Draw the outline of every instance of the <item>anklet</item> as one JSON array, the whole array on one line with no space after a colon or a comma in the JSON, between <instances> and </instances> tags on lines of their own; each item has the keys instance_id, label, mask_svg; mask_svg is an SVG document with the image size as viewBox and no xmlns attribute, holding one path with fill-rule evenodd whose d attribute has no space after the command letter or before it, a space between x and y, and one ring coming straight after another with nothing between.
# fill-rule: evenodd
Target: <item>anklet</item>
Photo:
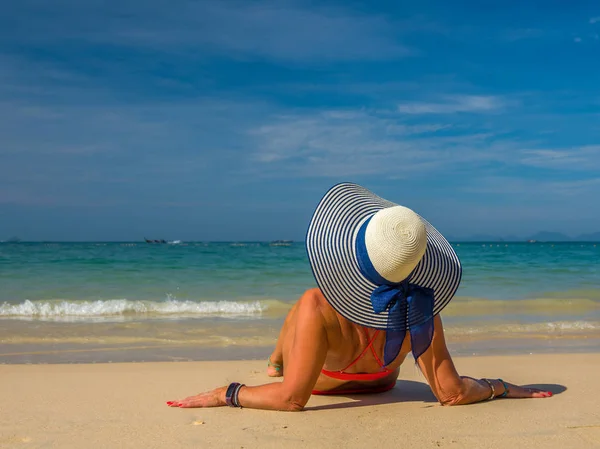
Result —
<instances>
[{"instance_id":1,"label":"anklet","mask_svg":"<svg viewBox=\"0 0 600 449\"><path fill-rule=\"evenodd\" d=\"M495 389L492 383L488 379L484 378L481 380L483 380L490 386L491 390L491 396L487 399L489 400L487 401L492 400L495 398Z\"/></svg>"},{"instance_id":2,"label":"anklet","mask_svg":"<svg viewBox=\"0 0 600 449\"><path fill-rule=\"evenodd\" d=\"M498 380L502 383L505 390L504 391L501 395L500 395L497 397L504 398L509 394L509 390L507 385L503 380L499 378Z\"/></svg>"},{"instance_id":3,"label":"anklet","mask_svg":"<svg viewBox=\"0 0 600 449\"><path fill-rule=\"evenodd\" d=\"M269 356L268 361L268 367L272 367L279 373L281 370L282 366L281 364L273 363Z\"/></svg>"}]
</instances>

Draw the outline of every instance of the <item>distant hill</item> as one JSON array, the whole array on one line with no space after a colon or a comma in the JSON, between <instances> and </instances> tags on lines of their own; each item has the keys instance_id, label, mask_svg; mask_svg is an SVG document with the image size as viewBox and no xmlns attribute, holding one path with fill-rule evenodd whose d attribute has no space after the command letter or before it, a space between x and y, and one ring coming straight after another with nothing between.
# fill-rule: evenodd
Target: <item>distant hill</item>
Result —
<instances>
[{"instance_id":1,"label":"distant hill","mask_svg":"<svg viewBox=\"0 0 600 449\"><path fill-rule=\"evenodd\" d=\"M448 239L454 241L471 242L488 242L503 241L505 240L500 237L486 234L475 234L477 235L468 236L460 238L456 238L450 239Z\"/></svg>"},{"instance_id":2,"label":"distant hill","mask_svg":"<svg viewBox=\"0 0 600 449\"><path fill-rule=\"evenodd\" d=\"M581 235L575 240L581 241L596 242L600 242L600 232L594 232L596 233L586 234Z\"/></svg>"},{"instance_id":3,"label":"distant hill","mask_svg":"<svg viewBox=\"0 0 600 449\"><path fill-rule=\"evenodd\" d=\"M524 240L524 239L514 235L508 235L510 236L506 236L504 240L508 242L516 242Z\"/></svg>"},{"instance_id":4,"label":"distant hill","mask_svg":"<svg viewBox=\"0 0 600 449\"><path fill-rule=\"evenodd\" d=\"M527 237L520 237L513 235L501 236L486 234L476 234L468 236L459 237L455 236L449 236L448 240L452 242L525 242L531 240L539 242L575 242L579 241L594 242L600 242L600 232L596 232L587 234L583 234L576 237L571 237L561 232L541 231Z\"/></svg>"},{"instance_id":5,"label":"distant hill","mask_svg":"<svg viewBox=\"0 0 600 449\"><path fill-rule=\"evenodd\" d=\"M534 235L530 237L530 239L542 242L574 242L579 241L596 242L600 242L600 232L598 232L587 234L583 234L576 237L570 237L562 233L558 232L545 232L539 232Z\"/></svg>"},{"instance_id":6,"label":"distant hill","mask_svg":"<svg viewBox=\"0 0 600 449\"><path fill-rule=\"evenodd\" d=\"M566 235L559 232L555 232L541 231L528 238L528 240L534 240L542 242L555 242L572 241L573 239Z\"/></svg>"}]
</instances>

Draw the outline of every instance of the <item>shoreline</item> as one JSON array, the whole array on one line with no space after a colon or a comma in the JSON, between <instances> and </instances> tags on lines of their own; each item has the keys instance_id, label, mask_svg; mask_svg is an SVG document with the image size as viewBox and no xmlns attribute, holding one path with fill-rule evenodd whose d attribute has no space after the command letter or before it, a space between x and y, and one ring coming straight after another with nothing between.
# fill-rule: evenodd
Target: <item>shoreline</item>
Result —
<instances>
[{"instance_id":1,"label":"shoreline","mask_svg":"<svg viewBox=\"0 0 600 449\"><path fill-rule=\"evenodd\" d=\"M192 344L124 345L104 345L97 343L89 343L84 345L64 344L13 344L0 346L0 365L51 365L74 364L184 362L238 361L266 360L274 347L274 343L267 345L250 345L204 346ZM576 337L532 338L531 336L522 338L454 339L447 339L448 348L453 357L518 356L522 355L563 354L600 354L600 335L585 335Z\"/></svg>"},{"instance_id":2,"label":"shoreline","mask_svg":"<svg viewBox=\"0 0 600 449\"><path fill-rule=\"evenodd\" d=\"M487 448L509 449L513 447L555 449L568 447L593 448L600 442L600 422L595 389L596 374L600 369L600 354L546 354L540 355L456 357L455 362L461 374L476 377L501 377L509 382L549 389L556 395L546 399L509 400L503 399L458 407L443 407L438 404L422 376L410 362L403 365L397 386L389 392L377 395L349 396L312 396L304 412L295 413L221 407L208 409L170 409L165 402L238 381L251 386L276 381L265 376L265 360L168 363L132 363L57 365L0 365L0 391L7 411L0 422L0 447L59 447L64 448L97 447L154 448L169 446L182 447L283 448L304 446L319 448L340 447L359 448L384 445L391 440L408 447Z\"/></svg>"}]
</instances>

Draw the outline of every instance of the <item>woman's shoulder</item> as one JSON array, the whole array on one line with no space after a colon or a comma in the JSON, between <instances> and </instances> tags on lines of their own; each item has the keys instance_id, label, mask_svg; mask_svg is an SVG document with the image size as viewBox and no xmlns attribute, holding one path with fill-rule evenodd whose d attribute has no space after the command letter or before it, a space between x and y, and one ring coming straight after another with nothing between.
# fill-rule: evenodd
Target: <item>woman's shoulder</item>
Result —
<instances>
[{"instance_id":1,"label":"woman's shoulder","mask_svg":"<svg viewBox=\"0 0 600 449\"><path fill-rule=\"evenodd\" d=\"M298 304L300 308L307 308L313 310L318 313L322 313L325 315L329 315L336 312L334 310L328 302L319 288L312 288L305 291L301 297Z\"/></svg>"},{"instance_id":2,"label":"woman's shoulder","mask_svg":"<svg viewBox=\"0 0 600 449\"><path fill-rule=\"evenodd\" d=\"M300 299L300 307L311 310L320 315L326 324L329 332L341 333L346 334L352 330L363 330L363 326L351 322L336 311L327 300L319 288L313 288L305 291L305 292Z\"/></svg>"}]
</instances>

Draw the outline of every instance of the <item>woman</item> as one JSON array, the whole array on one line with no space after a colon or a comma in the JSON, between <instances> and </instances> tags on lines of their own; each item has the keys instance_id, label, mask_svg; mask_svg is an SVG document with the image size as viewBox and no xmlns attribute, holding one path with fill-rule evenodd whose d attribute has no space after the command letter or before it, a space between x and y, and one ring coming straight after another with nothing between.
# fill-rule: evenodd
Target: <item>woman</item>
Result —
<instances>
[{"instance_id":1,"label":"woman","mask_svg":"<svg viewBox=\"0 0 600 449\"><path fill-rule=\"evenodd\" d=\"M272 377L284 376L283 381L251 387L236 383L181 400L167 402L168 406L185 408L224 406L293 411L302 410L312 394L379 393L394 388L400 367L410 351L441 405L461 405L499 398L539 398L552 396L551 392L509 384L501 379L476 379L458 375L446 345L440 312L449 302L458 288L462 274L461 265L452 247L437 230L413 211L385 200L356 184L344 183L332 187L319 203L310 223L306 240L309 261L319 288L307 291L290 311L282 327L276 347L269 359L267 374Z\"/></svg>"}]
</instances>

